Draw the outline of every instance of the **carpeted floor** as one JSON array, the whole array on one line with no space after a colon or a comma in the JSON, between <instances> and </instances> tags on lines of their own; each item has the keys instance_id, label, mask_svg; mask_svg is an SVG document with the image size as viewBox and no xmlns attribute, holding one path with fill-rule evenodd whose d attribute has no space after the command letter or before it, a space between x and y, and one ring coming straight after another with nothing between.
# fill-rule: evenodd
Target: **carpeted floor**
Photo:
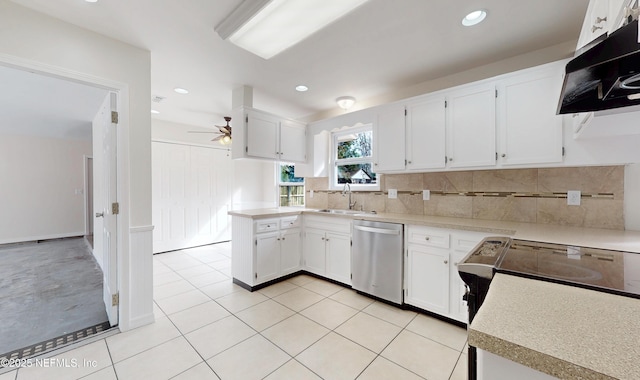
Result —
<instances>
[{"instance_id":1,"label":"carpeted floor","mask_svg":"<svg viewBox=\"0 0 640 380\"><path fill-rule=\"evenodd\" d=\"M103 287L102 272L91 252L84 238L75 238L0 247L0 354L8 352L107 321L107 317L102 297Z\"/></svg>"}]
</instances>

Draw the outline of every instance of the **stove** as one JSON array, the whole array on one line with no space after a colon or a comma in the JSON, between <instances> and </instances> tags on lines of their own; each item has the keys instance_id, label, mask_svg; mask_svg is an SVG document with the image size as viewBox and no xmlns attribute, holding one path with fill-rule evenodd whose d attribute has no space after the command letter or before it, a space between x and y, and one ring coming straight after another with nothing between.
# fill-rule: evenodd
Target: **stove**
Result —
<instances>
[{"instance_id":1,"label":"stove","mask_svg":"<svg viewBox=\"0 0 640 380\"><path fill-rule=\"evenodd\" d=\"M640 299L640 254L634 253L522 240L505 237L489 237L480 242L458 265L459 275L468 287L464 297L468 306L470 324L481 306L488 292L491 280L495 273L502 273L606 292ZM476 362L477 356L475 347L469 346L469 368L468 380L477 380Z\"/></svg>"}]
</instances>

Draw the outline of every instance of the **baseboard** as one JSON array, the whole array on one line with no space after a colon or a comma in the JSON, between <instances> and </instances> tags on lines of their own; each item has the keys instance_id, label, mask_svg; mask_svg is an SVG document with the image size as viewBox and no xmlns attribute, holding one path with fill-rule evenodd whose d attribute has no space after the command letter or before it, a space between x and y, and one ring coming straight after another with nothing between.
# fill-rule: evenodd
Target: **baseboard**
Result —
<instances>
[{"instance_id":1,"label":"baseboard","mask_svg":"<svg viewBox=\"0 0 640 380\"><path fill-rule=\"evenodd\" d=\"M24 243L37 242L46 240L50 240L68 238L80 238L85 236L84 232L74 232L70 233L55 234L47 235L29 236L17 238L0 239L0 245L5 244L17 244Z\"/></svg>"}]
</instances>

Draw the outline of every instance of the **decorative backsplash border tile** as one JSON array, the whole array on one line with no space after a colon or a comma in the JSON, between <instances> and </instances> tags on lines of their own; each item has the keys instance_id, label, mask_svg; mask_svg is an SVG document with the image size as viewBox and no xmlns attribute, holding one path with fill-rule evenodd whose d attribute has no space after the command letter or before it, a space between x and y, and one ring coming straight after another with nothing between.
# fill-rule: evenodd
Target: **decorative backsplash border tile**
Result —
<instances>
[{"instance_id":1,"label":"decorative backsplash border tile","mask_svg":"<svg viewBox=\"0 0 640 380\"><path fill-rule=\"evenodd\" d=\"M562 192L545 193L535 192L530 193L524 192L484 192L480 191L458 192L430 191L430 195L449 196L485 197L505 197L528 198L567 198L567 192ZM589 194L581 193L581 198L608 199L614 199L614 193L601 193ZM388 195L388 191L353 191L352 194L373 195ZM315 193L338 194L343 194L343 191L325 190L306 190L307 195L312 191ZM422 191L397 191L397 194L418 195L422 195Z\"/></svg>"},{"instance_id":2,"label":"decorative backsplash border tile","mask_svg":"<svg viewBox=\"0 0 640 380\"><path fill-rule=\"evenodd\" d=\"M440 172L426 173L386 174L379 177L381 190L372 192L354 191L351 196L357 210L469 218L487 220L496 220L613 229L624 229L624 166L601 166L597 167L581 167ZM328 178L306 178L306 207L317 208L348 208L341 190L328 190ZM576 190L581 192L581 204L577 206L567 206L567 191ZM429 189L431 196L429 201L422 201L422 189ZM398 198L388 199L388 189L397 189ZM312 189L315 196L309 196Z\"/></svg>"}]
</instances>

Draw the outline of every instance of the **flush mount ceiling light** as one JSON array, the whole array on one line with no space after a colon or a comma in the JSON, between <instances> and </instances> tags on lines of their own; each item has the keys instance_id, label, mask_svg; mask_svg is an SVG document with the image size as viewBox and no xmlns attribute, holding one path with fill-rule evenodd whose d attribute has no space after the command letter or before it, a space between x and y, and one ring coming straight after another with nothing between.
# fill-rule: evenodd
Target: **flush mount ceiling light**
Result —
<instances>
[{"instance_id":1,"label":"flush mount ceiling light","mask_svg":"<svg viewBox=\"0 0 640 380\"><path fill-rule=\"evenodd\" d=\"M299 85L295 87L295 90L299 92L304 92L308 91L309 88L305 85Z\"/></svg>"},{"instance_id":2,"label":"flush mount ceiling light","mask_svg":"<svg viewBox=\"0 0 640 380\"><path fill-rule=\"evenodd\" d=\"M154 109L152 109L151 112L151 114L160 114L160 112Z\"/></svg>"},{"instance_id":3,"label":"flush mount ceiling light","mask_svg":"<svg viewBox=\"0 0 640 380\"><path fill-rule=\"evenodd\" d=\"M177 87L173 89L175 90L174 91L179 94L188 94L189 92L188 90L183 88Z\"/></svg>"},{"instance_id":4,"label":"flush mount ceiling light","mask_svg":"<svg viewBox=\"0 0 640 380\"><path fill-rule=\"evenodd\" d=\"M98 0L85 0L85 2L90 3L97 3Z\"/></svg>"},{"instance_id":5,"label":"flush mount ceiling light","mask_svg":"<svg viewBox=\"0 0 640 380\"><path fill-rule=\"evenodd\" d=\"M341 109L347 110L353 106L355 104L356 100L354 97L350 96L341 96L336 99L336 102Z\"/></svg>"},{"instance_id":6,"label":"flush mount ceiling light","mask_svg":"<svg viewBox=\"0 0 640 380\"><path fill-rule=\"evenodd\" d=\"M487 11L485 10L476 10L466 15L462 20L462 25L467 26L471 26L479 24L481 22L485 19L487 15Z\"/></svg>"},{"instance_id":7,"label":"flush mount ceiling light","mask_svg":"<svg viewBox=\"0 0 640 380\"><path fill-rule=\"evenodd\" d=\"M215 31L219 34L222 39L227 39L234 44L267 60L294 45L368 1L369 0L303 0L244 0L231 14L215 27Z\"/></svg>"}]
</instances>

